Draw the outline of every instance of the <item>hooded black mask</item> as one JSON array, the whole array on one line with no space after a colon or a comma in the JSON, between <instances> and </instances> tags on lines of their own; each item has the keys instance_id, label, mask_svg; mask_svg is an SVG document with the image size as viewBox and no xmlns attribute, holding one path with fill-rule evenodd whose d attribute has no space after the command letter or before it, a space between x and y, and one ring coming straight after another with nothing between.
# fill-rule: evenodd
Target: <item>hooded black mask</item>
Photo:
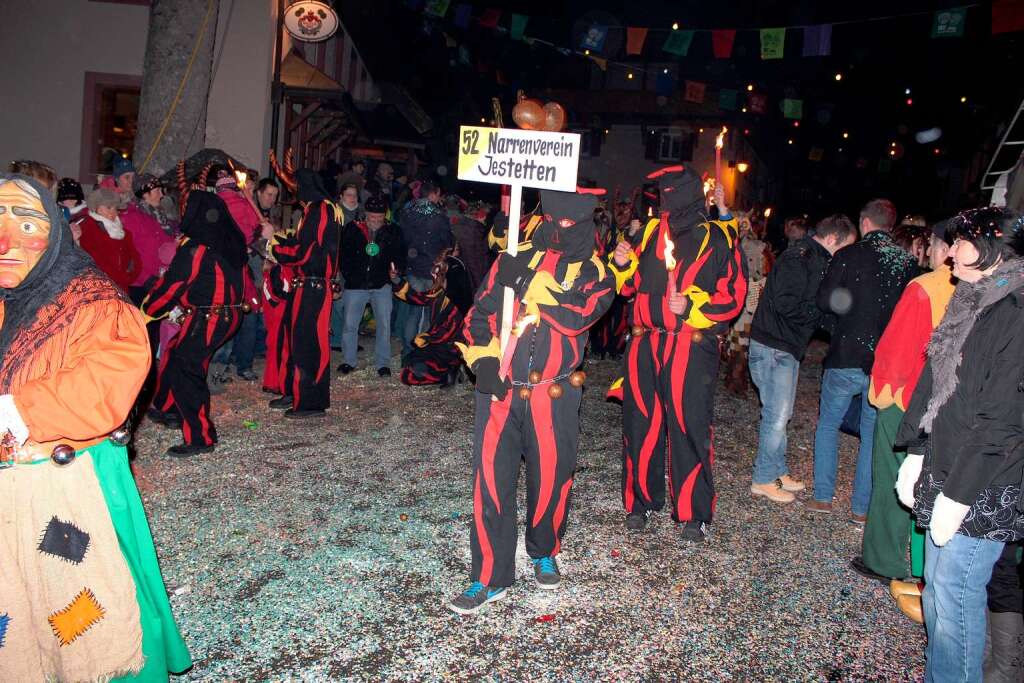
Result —
<instances>
[{"instance_id":1,"label":"hooded black mask","mask_svg":"<svg viewBox=\"0 0 1024 683\"><path fill-rule=\"evenodd\" d=\"M320 175L308 168L301 168L296 173L297 191L296 195L299 202L313 203L321 201L329 200L329 196L322 179Z\"/></svg>"},{"instance_id":2,"label":"hooded black mask","mask_svg":"<svg viewBox=\"0 0 1024 683\"><path fill-rule=\"evenodd\" d=\"M241 270L246 262L246 247L243 235L231 216L226 204L212 192L194 191L189 194L187 204L181 225L181 230L190 240L203 245L219 255L235 269Z\"/></svg>"},{"instance_id":3,"label":"hooded black mask","mask_svg":"<svg viewBox=\"0 0 1024 683\"><path fill-rule=\"evenodd\" d=\"M545 220L536 230L532 238L532 245L539 250L552 250L560 252L571 262L587 261L592 257L595 246L595 224L593 218L597 202L596 195L548 190L542 190L540 194L542 208Z\"/></svg>"},{"instance_id":4,"label":"hooded black mask","mask_svg":"<svg viewBox=\"0 0 1024 683\"><path fill-rule=\"evenodd\" d=\"M6 359L7 351L17 336L35 323L40 309L55 300L77 276L88 274L98 278L107 279L96 266L90 256L76 246L68 224L49 190L36 180L23 175L0 173L0 182L15 180L23 182L32 188L38 196L50 222L49 242L39 261L20 284L13 288L0 288L0 298L4 303L3 323L0 329L0 361L7 367ZM94 293L79 298L75 304L88 303L101 294ZM111 283L109 290L105 289L102 296L117 297L116 290ZM8 376L3 383L6 392Z\"/></svg>"},{"instance_id":5,"label":"hooded black mask","mask_svg":"<svg viewBox=\"0 0 1024 683\"><path fill-rule=\"evenodd\" d=\"M669 220L673 235L679 235L706 221L703 184L699 176L687 166L678 172L669 172L659 177L660 203L660 211L669 213Z\"/></svg>"}]
</instances>

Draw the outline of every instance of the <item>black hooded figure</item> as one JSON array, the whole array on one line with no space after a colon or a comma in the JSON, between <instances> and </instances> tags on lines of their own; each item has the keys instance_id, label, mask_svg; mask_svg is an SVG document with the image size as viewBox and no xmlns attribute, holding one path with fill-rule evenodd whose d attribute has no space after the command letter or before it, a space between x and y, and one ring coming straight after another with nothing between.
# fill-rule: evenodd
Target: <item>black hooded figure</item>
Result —
<instances>
[{"instance_id":1,"label":"black hooded figure","mask_svg":"<svg viewBox=\"0 0 1024 683\"><path fill-rule=\"evenodd\" d=\"M168 449L168 455L182 457L213 451L217 440L217 433L210 414L210 396L207 381L209 364L215 352L237 331L242 319L243 273L246 256L244 237L221 199L211 192L195 190L189 194L181 226L184 236L170 264L141 305L145 313L155 319L169 316L181 324L180 330L161 354L156 388L149 416L160 424L182 430L183 444Z\"/></svg>"},{"instance_id":2,"label":"black hooded figure","mask_svg":"<svg viewBox=\"0 0 1024 683\"><path fill-rule=\"evenodd\" d=\"M617 384L623 404L623 501L627 514L626 527L633 530L643 530L650 512L661 510L665 503L665 477L669 477L671 516L681 526L684 541L704 541L714 510L712 411L718 368L720 339L743 306L746 295L746 263L738 247L737 226L721 201L719 220L709 220L704 216L705 202L702 180L692 171L676 165L647 176L659 179L661 218L650 220L625 265L610 263L621 293L632 298L629 315L631 334L625 357L624 380Z\"/></svg>"},{"instance_id":3,"label":"black hooded figure","mask_svg":"<svg viewBox=\"0 0 1024 683\"><path fill-rule=\"evenodd\" d=\"M304 215L295 235L274 246L270 255L278 264L291 267L294 274L286 299L282 334L287 334L289 352L283 362L285 395L270 402L272 408L284 410L287 418L323 417L330 404L330 348L328 339L332 304L332 281L338 271L338 259L342 214L341 209L330 201L320 176L310 169L301 169L296 173L297 197L304 207Z\"/></svg>"},{"instance_id":4,"label":"black hooded figure","mask_svg":"<svg viewBox=\"0 0 1024 683\"><path fill-rule=\"evenodd\" d=\"M540 588L556 589L560 580L556 560L568 516L573 474L576 466L583 373L575 371L582 361L589 328L605 313L614 295L614 280L595 254L593 211L597 201L593 195L542 190L541 199L546 221L534 233L532 242L520 244L517 256L501 253L482 284L464 321L462 355L477 377L472 483L475 519L471 528L472 586L449 604L458 613L471 613L499 597L514 580L517 535L516 490L520 461L525 458L527 491L526 544ZM504 286L514 289L513 319L515 326L503 355L500 349Z\"/></svg>"}]
</instances>

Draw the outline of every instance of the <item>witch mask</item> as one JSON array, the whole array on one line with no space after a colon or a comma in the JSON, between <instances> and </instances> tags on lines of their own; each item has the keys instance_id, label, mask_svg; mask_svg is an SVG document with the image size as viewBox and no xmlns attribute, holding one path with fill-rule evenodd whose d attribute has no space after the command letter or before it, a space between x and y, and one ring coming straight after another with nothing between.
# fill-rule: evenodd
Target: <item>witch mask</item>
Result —
<instances>
[{"instance_id":1,"label":"witch mask","mask_svg":"<svg viewBox=\"0 0 1024 683\"><path fill-rule=\"evenodd\" d=\"M0 287L10 289L21 284L41 259L49 244L51 223L38 193L28 182L13 178L0 180Z\"/></svg>"}]
</instances>

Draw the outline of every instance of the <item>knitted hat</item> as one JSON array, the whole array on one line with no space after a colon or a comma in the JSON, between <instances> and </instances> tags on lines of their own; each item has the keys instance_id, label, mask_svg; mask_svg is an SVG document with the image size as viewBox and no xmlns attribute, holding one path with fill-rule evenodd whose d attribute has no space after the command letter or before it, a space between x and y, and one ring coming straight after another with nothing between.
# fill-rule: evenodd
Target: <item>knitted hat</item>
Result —
<instances>
[{"instance_id":1,"label":"knitted hat","mask_svg":"<svg viewBox=\"0 0 1024 683\"><path fill-rule=\"evenodd\" d=\"M77 202L84 202L84 193L81 185L74 178L62 178L57 185L57 203L67 200L73 200Z\"/></svg>"},{"instance_id":2,"label":"knitted hat","mask_svg":"<svg viewBox=\"0 0 1024 683\"><path fill-rule=\"evenodd\" d=\"M120 203L120 199L117 193L113 190L101 187L90 193L87 202L89 210L94 212L101 207L112 207L117 208Z\"/></svg>"},{"instance_id":3,"label":"knitted hat","mask_svg":"<svg viewBox=\"0 0 1024 683\"><path fill-rule=\"evenodd\" d=\"M134 173L135 169L131 160L121 157L117 157L113 162L111 175L116 179L125 174L130 172Z\"/></svg>"},{"instance_id":4,"label":"knitted hat","mask_svg":"<svg viewBox=\"0 0 1024 683\"><path fill-rule=\"evenodd\" d=\"M133 182L133 191L136 197L141 199L146 194L154 189L163 187L162 181L150 174L143 174L136 177Z\"/></svg>"}]
</instances>

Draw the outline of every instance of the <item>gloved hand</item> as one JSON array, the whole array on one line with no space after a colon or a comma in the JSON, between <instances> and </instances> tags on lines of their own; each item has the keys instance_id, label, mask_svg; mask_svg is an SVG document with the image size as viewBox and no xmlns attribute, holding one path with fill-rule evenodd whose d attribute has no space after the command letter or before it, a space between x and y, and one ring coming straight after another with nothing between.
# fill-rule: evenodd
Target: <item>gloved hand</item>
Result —
<instances>
[{"instance_id":1,"label":"gloved hand","mask_svg":"<svg viewBox=\"0 0 1024 683\"><path fill-rule=\"evenodd\" d=\"M955 534L969 511L970 507L957 502L944 496L941 492L935 500L929 530L932 540L936 546L944 546Z\"/></svg>"},{"instance_id":2,"label":"gloved hand","mask_svg":"<svg viewBox=\"0 0 1024 683\"><path fill-rule=\"evenodd\" d=\"M427 333L420 333L414 337L413 345L418 348L425 348L428 344Z\"/></svg>"},{"instance_id":3,"label":"gloved hand","mask_svg":"<svg viewBox=\"0 0 1024 683\"><path fill-rule=\"evenodd\" d=\"M496 275L496 283L502 286L509 287L515 290L519 289L532 272L528 264L528 260L524 258L515 258L505 255L501 260Z\"/></svg>"},{"instance_id":4,"label":"gloved hand","mask_svg":"<svg viewBox=\"0 0 1024 683\"><path fill-rule=\"evenodd\" d=\"M11 394L0 395L0 439L9 432L14 438L16 445L20 446L26 442L29 436L29 430L18 410Z\"/></svg>"},{"instance_id":5,"label":"gloved hand","mask_svg":"<svg viewBox=\"0 0 1024 683\"><path fill-rule=\"evenodd\" d=\"M482 393L493 395L500 400L505 400L511 385L506 381L499 378L499 371L500 365L499 358L489 356L479 359L473 369L476 376L476 389Z\"/></svg>"},{"instance_id":6,"label":"gloved hand","mask_svg":"<svg viewBox=\"0 0 1024 683\"><path fill-rule=\"evenodd\" d=\"M921 473L924 458L923 454L909 452L899 469L895 487L900 502L908 508L913 509L915 498L914 488Z\"/></svg>"}]
</instances>

